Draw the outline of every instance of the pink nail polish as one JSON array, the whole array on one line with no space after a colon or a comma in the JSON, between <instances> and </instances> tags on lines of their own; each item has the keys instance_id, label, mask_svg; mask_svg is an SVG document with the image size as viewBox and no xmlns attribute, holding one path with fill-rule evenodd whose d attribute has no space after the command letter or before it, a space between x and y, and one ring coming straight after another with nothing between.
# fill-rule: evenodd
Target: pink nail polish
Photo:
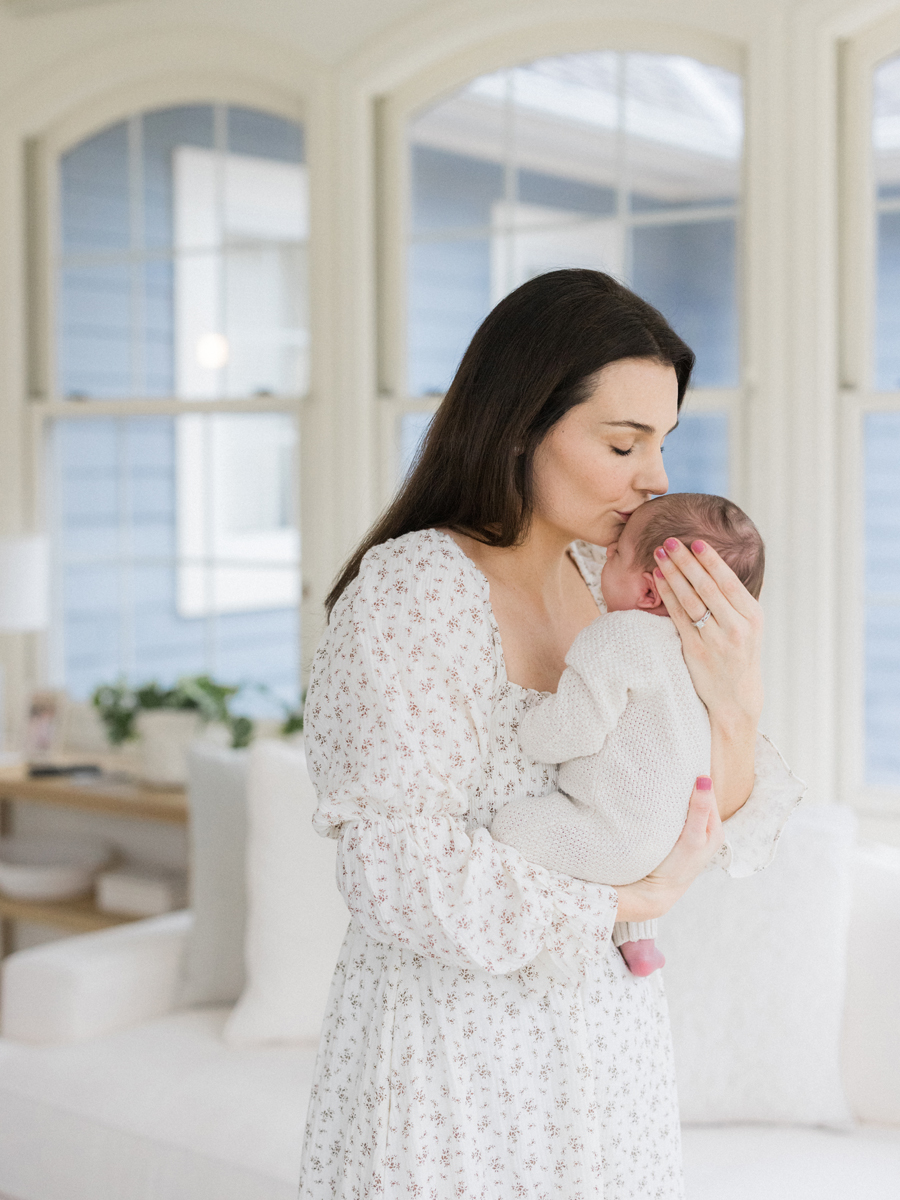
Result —
<instances>
[{"instance_id":1,"label":"pink nail polish","mask_svg":"<svg viewBox=\"0 0 900 1200\"><path fill-rule=\"evenodd\" d=\"M679 544L678 540L674 538L667 538L664 543L666 549L670 551L674 551L678 548Z\"/></svg>"},{"instance_id":2,"label":"pink nail polish","mask_svg":"<svg viewBox=\"0 0 900 1200\"><path fill-rule=\"evenodd\" d=\"M710 777L706 776L699 776L696 780L696 789L699 791L710 791L712 788L712 781Z\"/></svg>"},{"instance_id":3,"label":"pink nail polish","mask_svg":"<svg viewBox=\"0 0 900 1200\"><path fill-rule=\"evenodd\" d=\"M702 541L699 540L692 542L691 547L692 551L696 554L701 554L706 548L706 544Z\"/></svg>"},{"instance_id":4,"label":"pink nail polish","mask_svg":"<svg viewBox=\"0 0 900 1200\"><path fill-rule=\"evenodd\" d=\"M658 568L654 568L654 576L659 579L664 579L664 575L662 571Z\"/></svg>"},{"instance_id":5,"label":"pink nail polish","mask_svg":"<svg viewBox=\"0 0 900 1200\"><path fill-rule=\"evenodd\" d=\"M666 559L668 556L663 548L660 547L655 550L655 556L659 559Z\"/></svg>"}]
</instances>

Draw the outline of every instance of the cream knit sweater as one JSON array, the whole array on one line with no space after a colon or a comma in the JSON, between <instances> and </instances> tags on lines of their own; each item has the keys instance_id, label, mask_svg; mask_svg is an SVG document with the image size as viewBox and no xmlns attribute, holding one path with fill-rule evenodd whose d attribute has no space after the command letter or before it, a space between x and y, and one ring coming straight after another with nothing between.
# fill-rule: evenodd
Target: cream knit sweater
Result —
<instances>
[{"instance_id":1,"label":"cream knit sweater","mask_svg":"<svg viewBox=\"0 0 900 1200\"><path fill-rule=\"evenodd\" d=\"M535 761L560 764L557 792L539 799L521 799L507 804L497 814L490 829L495 838L518 849L526 859L563 874L615 887L641 879L667 856L682 830L696 777L710 770L710 729L707 711L695 691L682 655L680 638L671 619L633 609L601 616L579 634L570 649L556 694L545 698L525 716L518 731L522 748ZM655 936L655 921L617 929L617 943L640 936Z\"/></svg>"}]
</instances>

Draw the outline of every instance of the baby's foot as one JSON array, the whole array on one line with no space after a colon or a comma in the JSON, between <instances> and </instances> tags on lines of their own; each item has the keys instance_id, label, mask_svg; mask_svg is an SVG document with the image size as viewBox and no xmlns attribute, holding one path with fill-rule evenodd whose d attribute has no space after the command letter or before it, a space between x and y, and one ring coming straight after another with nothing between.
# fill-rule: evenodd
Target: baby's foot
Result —
<instances>
[{"instance_id":1,"label":"baby's foot","mask_svg":"<svg viewBox=\"0 0 900 1200\"><path fill-rule=\"evenodd\" d=\"M650 975L656 970L664 966L665 960L663 954L657 949L654 939L643 939L636 941L625 942L618 947L631 973L641 977Z\"/></svg>"}]
</instances>

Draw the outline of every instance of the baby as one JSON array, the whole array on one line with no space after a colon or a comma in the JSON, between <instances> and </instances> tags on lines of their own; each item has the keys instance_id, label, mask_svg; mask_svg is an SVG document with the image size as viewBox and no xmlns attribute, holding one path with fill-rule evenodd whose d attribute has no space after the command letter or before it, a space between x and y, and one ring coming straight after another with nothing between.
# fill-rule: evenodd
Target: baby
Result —
<instances>
[{"instance_id":1,"label":"baby","mask_svg":"<svg viewBox=\"0 0 900 1200\"><path fill-rule=\"evenodd\" d=\"M559 765L558 791L542 798L514 800L499 811L490 829L495 839L516 847L528 860L558 872L615 887L641 880L667 856L682 830L696 778L710 772L710 727L706 708L695 692L682 653L680 637L661 600L654 574L654 550L671 536L689 545L698 538L715 548L756 598L761 590L764 567L764 544L753 522L734 503L717 496L684 493L658 497L640 506L630 517L617 543L609 548L600 581L607 612L580 633L571 646L558 690L526 714L519 729L522 748L535 760ZM616 924L613 939L634 975L648 975L665 963L654 942L657 921Z\"/></svg>"}]
</instances>

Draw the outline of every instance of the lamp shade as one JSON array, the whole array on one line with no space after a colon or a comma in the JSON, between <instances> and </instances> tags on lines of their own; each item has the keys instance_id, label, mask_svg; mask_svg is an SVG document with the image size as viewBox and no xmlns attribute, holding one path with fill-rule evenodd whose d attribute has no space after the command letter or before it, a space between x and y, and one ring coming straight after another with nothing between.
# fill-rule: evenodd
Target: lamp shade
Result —
<instances>
[{"instance_id":1,"label":"lamp shade","mask_svg":"<svg viewBox=\"0 0 900 1200\"><path fill-rule=\"evenodd\" d=\"M49 622L49 562L47 538L40 536L0 537L0 631L9 632L38 630L46 628Z\"/></svg>"}]
</instances>

